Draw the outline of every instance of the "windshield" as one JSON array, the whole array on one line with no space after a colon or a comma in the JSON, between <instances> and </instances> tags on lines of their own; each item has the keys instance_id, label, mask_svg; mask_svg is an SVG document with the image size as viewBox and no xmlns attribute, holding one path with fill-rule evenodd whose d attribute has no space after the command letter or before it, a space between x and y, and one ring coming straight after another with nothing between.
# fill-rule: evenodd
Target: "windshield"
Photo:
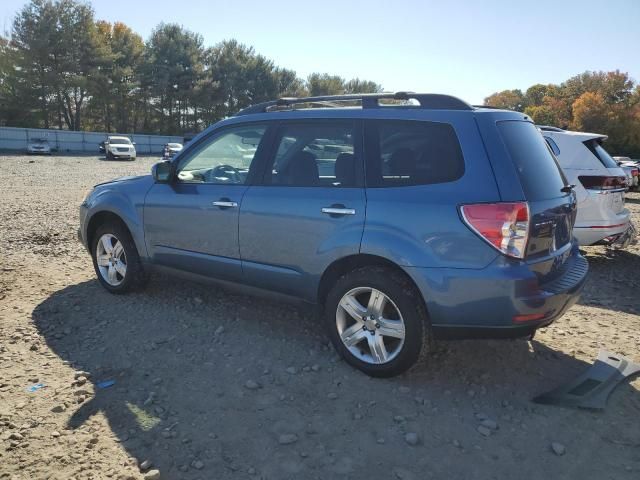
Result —
<instances>
[{"instance_id":1,"label":"windshield","mask_svg":"<svg viewBox=\"0 0 640 480\"><path fill-rule=\"evenodd\" d=\"M46 139L45 139L36 139L32 141L35 143L43 144L48 142L47 141Z\"/></svg>"},{"instance_id":2,"label":"windshield","mask_svg":"<svg viewBox=\"0 0 640 480\"><path fill-rule=\"evenodd\" d=\"M131 141L128 139L116 138L112 138L108 140L110 144L119 145L131 145Z\"/></svg>"}]
</instances>

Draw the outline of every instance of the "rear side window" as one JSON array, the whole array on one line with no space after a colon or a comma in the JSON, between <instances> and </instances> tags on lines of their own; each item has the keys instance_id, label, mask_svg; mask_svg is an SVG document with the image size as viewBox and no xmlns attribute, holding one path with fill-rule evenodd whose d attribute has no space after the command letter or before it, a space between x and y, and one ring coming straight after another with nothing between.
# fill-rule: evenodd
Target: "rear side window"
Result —
<instances>
[{"instance_id":1,"label":"rear side window","mask_svg":"<svg viewBox=\"0 0 640 480\"><path fill-rule=\"evenodd\" d=\"M368 122L366 127L367 171L367 187L387 187L434 184L455 181L463 176L465 168L461 147L454 129L450 124L434 122L416 121L373 120Z\"/></svg>"},{"instance_id":2,"label":"rear side window","mask_svg":"<svg viewBox=\"0 0 640 480\"><path fill-rule=\"evenodd\" d=\"M543 137L532 123L523 121L502 121L497 123L499 131L517 170L526 199L532 201L556 198L562 195L561 189L565 186L564 176Z\"/></svg>"},{"instance_id":3,"label":"rear side window","mask_svg":"<svg viewBox=\"0 0 640 480\"><path fill-rule=\"evenodd\" d=\"M606 168L616 168L619 166L616 162L602 146L600 141L596 139L592 139L584 142L585 146L592 152Z\"/></svg>"}]
</instances>

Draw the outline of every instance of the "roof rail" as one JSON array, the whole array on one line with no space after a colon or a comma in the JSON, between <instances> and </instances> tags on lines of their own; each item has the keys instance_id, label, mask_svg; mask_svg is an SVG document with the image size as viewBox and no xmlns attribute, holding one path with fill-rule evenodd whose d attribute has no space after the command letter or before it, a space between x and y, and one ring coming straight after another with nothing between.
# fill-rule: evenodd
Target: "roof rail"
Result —
<instances>
[{"instance_id":1,"label":"roof rail","mask_svg":"<svg viewBox=\"0 0 640 480\"><path fill-rule=\"evenodd\" d=\"M294 109L296 105L309 104L335 108L343 106L334 102L360 101L363 108L382 108L378 101L382 99L404 100L418 100L419 106L410 105L412 108L458 110L473 110L472 106L454 96L439 94L421 94L410 92L396 92L394 93L350 94L293 98L287 97L254 105L239 111L236 116L251 114Z\"/></svg>"},{"instance_id":2,"label":"roof rail","mask_svg":"<svg viewBox=\"0 0 640 480\"><path fill-rule=\"evenodd\" d=\"M538 128L543 131L550 131L559 132L563 132L565 131L564 129L552 126L538 125L537 126Z\"/></svg>"}]
</instances>

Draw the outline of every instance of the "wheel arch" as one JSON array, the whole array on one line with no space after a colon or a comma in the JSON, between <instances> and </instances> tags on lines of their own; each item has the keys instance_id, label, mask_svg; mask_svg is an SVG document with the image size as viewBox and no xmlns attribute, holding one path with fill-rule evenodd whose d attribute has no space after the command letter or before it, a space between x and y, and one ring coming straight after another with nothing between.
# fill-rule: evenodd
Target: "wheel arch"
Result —
<instances>
[{"instance_id":1,"label":"wheel arch","mask_svg":"<svg viewBox=\"0 0 640 480\"><path fill-rule=\"evenodd\" d=\"M348 272L358 268L369 266L381 266L393 271L404 277L412 286L418 295L423 307L427 312L427 306L420 289L411 276L401 267L396 263L386 258L380 256L368 254L355 254L336 260L327 267L323 273L319 282L317 294L317 302L322 310L328 294L331 288L340 277Z\"/></svg>"},{"instance_id":2,"label":"wheel arch","mask_svg":"<svg viewBox=\"0 0 640 480\"><path fill-rule=\"evenodd\" d=\"M108 210L102 210L93 214L89 220L87 226L87 244L89 249L91 250L94 240L95 234L100 225L110 222L116 223L124 227L131 236L138 251L139 256L140 254L140 250L136 242L131 230L124 219L120 215Z\"/></svg>"}]
</instances>

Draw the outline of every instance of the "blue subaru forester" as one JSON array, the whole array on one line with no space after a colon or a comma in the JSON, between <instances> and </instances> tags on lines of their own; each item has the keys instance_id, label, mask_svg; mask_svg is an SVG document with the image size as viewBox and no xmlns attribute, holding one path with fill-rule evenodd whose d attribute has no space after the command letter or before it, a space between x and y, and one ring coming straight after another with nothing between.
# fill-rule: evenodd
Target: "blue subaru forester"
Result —
<instances>
[{"instance_id":1,"label":"blue subaru forester","mask_svg":"<svg viewBox=\"0 0 640 480\"><path fill-rule=\"evenodd\" d=\"M97 185L80 208L80 239L91 254L99 282L111 293L123 293L142 286L150 270L159 269L227 285L238 285L320 305L331 341L347 362L371 376L393 376L410 368L429 348L432 338L525 337L560 317L577 300L589 269L571 234L576 214L576 198L539 131L525 114L472 106L450 95L399 93L280 99L251 107L205 130L172 160L157 163L149 176L124 178Z\"/></svg>"}]
</instances>

